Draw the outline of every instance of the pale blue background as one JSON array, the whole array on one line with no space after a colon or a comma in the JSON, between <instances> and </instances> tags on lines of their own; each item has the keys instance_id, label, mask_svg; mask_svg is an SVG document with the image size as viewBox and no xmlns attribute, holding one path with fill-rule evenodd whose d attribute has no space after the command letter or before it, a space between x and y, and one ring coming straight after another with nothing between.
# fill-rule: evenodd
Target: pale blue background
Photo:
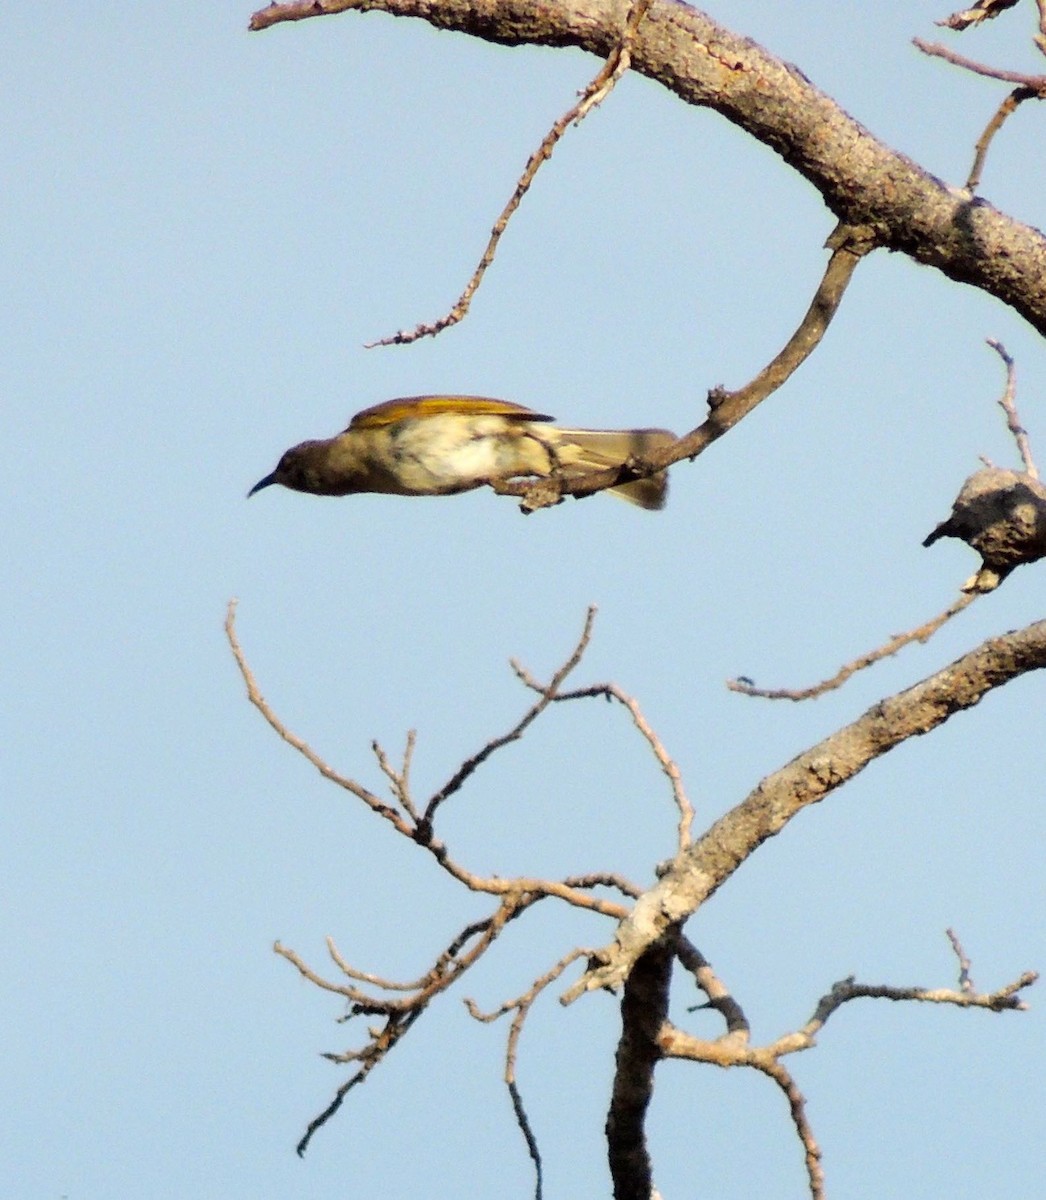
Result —
<instances>
[{"instance_id":1,"label":"pale blue background","mask_svg":"<svg viewBox=\"0 0 1046 1200\"><path fill-rule=\"evenodd\" d=\"M457 995L445 996L298 1161L294 1142L345 1075L317 1055L358 1043L359 1032L269 948L277 936L322 968L326 933L362 968L415 977L460 926L488 911L280 743L248 705L220 630L228 597L240 597L239 630L264 692L284 719L341 769L379 788L370 739L396 753L409 726L419 729L414 779L422 796L529 702L505 665L511 654L546 674L574 643L588 602L601 610L579 683L613 678L636 695L683 769L703 826L816 739L988 637L1042 616L1042 569L1026 569L936 637L809 706L775 706L726 693L722 680L743 672L768 685L802 685L946 606L977 560L957 542L920 547L980 454L1016 461L996 403L1003 372L982 339L1000 336L1018 361L1021 411L1046 462L1046 354L1034 332L996 301L884 252L864 263L822 348L779 394L696 463L675 468L669 509L653 516L600 497L527 518L491 493L434 501L243 494L290 443L339 431L353 411L391 396L450 389L507 397L577 424L694 426L711 384L740 385L777 350L809 302L832 223L813 188L724 121L633 76L556 151L512 225L465 325L415 347L365 351L362 342L439 315L459 292L529 152L599 65L577 52L498 48L411 22L355 14L247 35L248 3L48 5L5 5L0 206L0 393L3 397L3 827L0 847L2 1193L14 1199L530 1196L533 1176L500 1079L506 1027L473 1024L460 997L493 1008L576 943L603 944L611 926L547 904L514 926ZM1043 965L1043 679L1033 675L886 758L764 848L688 928L745 1006L761 1041L801 1024L834 979L947 986L956 976L943 928L958 928L985 989ZM1041 1181L1046 1031L1036 990L1031 1013L1001 1015L864 1002L837 1014L817 1051L792 1060L822 1146L834 1198L1032 1195ZM664 782L621 712L596 703L552 712L446 807L441 831L460 860L480 873L555 874L606 867L646 883L672 849L675 817ZM914 52L947 3L764 2L711 4L714 14L800 66L878 135L956 185L965 178L974 141L1005 91ZM805 1195L801 1157L779 1093L763 1078L670 1063L661 1070L650 1127L665 1198ZM608 1196L602 1129L617 1025L615 1000L598 993L563 1011L549 993L524 1033L518 1076L546 1159L547 1197ZM1028 105L1000 133L984 174L984 196L1029 223L1044 223L1043 113ZM956 44L966 53L1034 71L1031 4ZM717 1026L680 978L674 1016L704 1034Z\"/></svg>"}]
</instances>

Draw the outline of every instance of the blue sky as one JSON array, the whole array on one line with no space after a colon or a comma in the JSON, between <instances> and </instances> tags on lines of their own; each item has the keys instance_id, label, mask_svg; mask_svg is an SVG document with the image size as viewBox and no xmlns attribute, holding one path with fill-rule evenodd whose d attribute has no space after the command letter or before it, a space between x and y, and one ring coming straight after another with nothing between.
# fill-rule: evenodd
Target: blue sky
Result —
<instances>
[{"instance_id":1,"label":"blue sky","mask_svg":"<svg viewBox=\"0 0 1046 1200\"><path fill-rule=\"evenodd\" d=\"M571 648L590 602L600 611L578 683L612 679L636 696L683 770L701 829L772 770L839 725L991 635L1042 617L1041 571L1025 568L938 635L811 705L778 707L727 693L722 680L744 672L767 686L805 684L946 606L977 560L956 541L920 548L980 455L1017 462L996 403L1003 375L984 338L1000 337L1016 359L1022 417L1046 460L1046 360L1040 338L996 301L886 253L864 262L821 349L776 396L695 463L674 468L669 508L649 515L602 496L529 517L489 492L439 500L243 495L290 443L339 431L355 410L392 396L444 390L503 396L579 425L693 427L710 386L742 384L775 353L809 303L832 222L812 188L727 123L633 77L559 147L516 216L466 322L431 342L367 352L362 343L440 314L459 292L529 153L598 66L580 53L501 48L371 13L246 34L249 5L50 7L16 1L5 13L0 274L6 561L0 893L4 1193L16 1200L364 1196L531 1194L531 1170L500 1080L506 1028L472 1023L460 997L494 1008L576 944L607 942L609 925L546 905L512 928L460 992L439 1002L299 1161L293 1145L344 1076L318 1054L357 1044L338 1007L270 952L276 937L322 967L326 934L361 968L412 978L461 926L488 911L280 743L248 704L221 632L227 599L239 597L239 634L265 695L288 724L342 770L379 789L371 739L395 753L416 727L415 783L422 796L530 702L506 666L510 655L547 674ZM1044 964L1042 679L1029 676L878 763L762 849L687 929L746 1007L760 1041L800 1025L835 979L938 986L955 980L944 927L957 928L985 990ZM1045 1030L1035 989L1030 1013L994 1015L866 1002L847 1007L795 1067L837 1197L1029 1194L1041 1174ZM447 805L441 835L477 873L551 874L610 868L645 883L673 847L674 813L662 778L620 711L596 704L554 710ZM804 2L711 4L712 14L792 60L876 134L957 185L1001 88L922 57L907 44L947 11L945 4ZM668 1196L804 1195L802 1162L778 1095L764 1079L669 1063L660 1074L650 1127L659 1185ZM550 993L524 1033L518 1078L546 1159L546 1195L584 1200L609 1194L602 1133L618 1013L603 993L562 1010ZM1026 105L995 140L981 193L1014 216L1041 226L1045 188L1040 114ZM971 56L1033 71L1030 7L954 44ZM674 1017L699 1033L714 1026L680 979Z\"/></svg>"}]
</instances>

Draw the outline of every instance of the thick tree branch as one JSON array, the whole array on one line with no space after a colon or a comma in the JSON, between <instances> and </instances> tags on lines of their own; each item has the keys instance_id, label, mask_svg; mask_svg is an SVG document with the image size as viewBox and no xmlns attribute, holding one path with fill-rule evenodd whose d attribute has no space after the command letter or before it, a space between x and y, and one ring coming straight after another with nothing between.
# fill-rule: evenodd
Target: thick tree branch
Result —
<instances>
[{"instance_id":1,"label":"thick tree branch","mask_svg":"<svg viewBox=\"0 0 1046 1200\"><path fill-rule=\"evenodd\" d=\"M1046 239L1041 232L1014 220L964 191L953 189L877 139L792 66L723 27L703 13L673 0L653 0L631 44L631 69L658 81L690 104L712 108L776 152L815 187L838 220L852 226L870 226L877 243L939 270L952 280L977 286L1014 308L1041 332L1046 333ZM505 45L575 46L607 60L620 41L630 6L625 0L359 0L311 0L262 8L251 20L251 29L352 8L423 19L439 28L451 29Z\"/></svg>"},{"instance_id":2,"label":"thick tree branch","mask_svg":"<svg viewBox=\"0 0 1046 1200\"><path fill-rule=\"evenodd\" d=\"M692 847L677 857L653 889L644 894L618 929L614 942L603 950L580 981L563 994L563 1003L571 1002L588 989L620 986L640 956L670 929L695 912L763 842L776 834L803 809L821 800L873 761L909 738L930 732L957 712L973 707L991 690L1031 670L1046 667L1046 620L988 641L917 685L878 703L857 720L834 733L761 782L745 800L714 823Z\"/></svg>"},{"instance_id":3,"label":"thick tree branch","mask_svg":"<svg viewBox=\"0 0 1046 1200\"><path fill-rule=\"evenodd\" d=\"M667 1017L672 966L675 953L673 936L670 931L661 941L647 949L637 960L625 986L621 1007L622 1033L616 1054L614 1083L606 1127L614 1200L650 1200L653 1189L652 1167L645 1134L645 1117L653 1091L655 1066L663 1058L658 1036Z\"/></svg>"}]
</instances>

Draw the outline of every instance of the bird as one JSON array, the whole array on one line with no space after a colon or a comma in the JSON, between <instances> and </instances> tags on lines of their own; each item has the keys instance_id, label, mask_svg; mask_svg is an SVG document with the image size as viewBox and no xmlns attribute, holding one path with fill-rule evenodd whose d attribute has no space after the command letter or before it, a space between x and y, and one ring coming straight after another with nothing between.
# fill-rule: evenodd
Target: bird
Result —
<instances>
[{"instance_id":1,"label":"bird","mask_svg":"<svg viewBox=\"0 0 1046 1200\"><path fill-rule=\"evenodd\" d=\"M607 430L569 429L550 424L554 418L509 401L465 395L424 395L389 400L357 413L344 431L331 438L305 441L285 451L274 470L249 489L248 497L274 484L314 495L338 496L371 493L411 496L450 495L518 477L576 476L592 470L622 466L674 441L675 435L664 429ZM667 473L662 471L647 477L629 480L607 490L649 511L663 508L667 494Z\"/></svg>"},{"instance_id":2,"label":"bird","mask_svg":"<svg viewBox=\"0 0 1046 1200\"><path fill-rule=\"evenodd\" d=\"M969 544L982 558L981 570L963 585L963 591L991 591L1019 565L1046 557L1046 488L1035 474L990 466L977 471L966 479L953 505L951 514L924 539L922 545L927 548L943 537L957 538Z\"/></svg>"}]
</instances>

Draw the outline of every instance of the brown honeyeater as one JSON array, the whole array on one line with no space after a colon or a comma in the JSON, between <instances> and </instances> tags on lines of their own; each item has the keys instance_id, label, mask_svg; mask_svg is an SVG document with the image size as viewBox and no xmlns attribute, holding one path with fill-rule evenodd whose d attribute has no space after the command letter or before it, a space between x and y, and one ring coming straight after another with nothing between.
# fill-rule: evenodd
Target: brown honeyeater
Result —
<instances>
[{"instance_id":1,"label":"brown honeyeater","mask_svg":"<svg viewBox=\"0 0 1046 1200\"><path fill-rule=\"evenodd\" d=\"M357 413L343 432L329 439L306 441L284 452L275 470L252 487L249 496L273 483L310 494L340 496L363 493L406 495L449 495L517 477L575 476L589 471L622 466L676 440L671 432L659 428L616 431L561 428L551 424L552 418L509 401L449 394L393 399ZM667 472L618 484L611 492L648 510L663 508L667 492Z\"/></svg>"}]
</instances>

